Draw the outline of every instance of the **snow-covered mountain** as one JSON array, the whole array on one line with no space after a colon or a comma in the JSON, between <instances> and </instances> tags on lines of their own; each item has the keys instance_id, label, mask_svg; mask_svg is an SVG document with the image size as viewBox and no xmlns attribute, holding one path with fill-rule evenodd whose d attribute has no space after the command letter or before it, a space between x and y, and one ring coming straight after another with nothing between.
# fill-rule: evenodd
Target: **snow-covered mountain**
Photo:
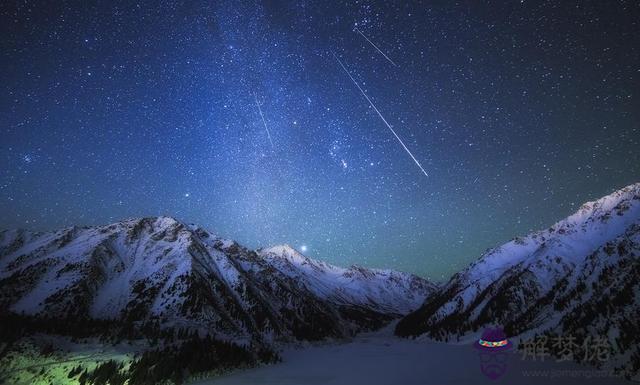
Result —
<instances>
[{"instance_id":1,"label":"snow-covered mountain","mask_svg":"<svg viewBox=\"0 0 640 385\"><path fill-rule=\"evenodd\" d=\"M435 289L434 285L417 276L391 270L371 269L353 265L349 268L342 268L308 258L287 245L273 247L259 251L260 256L281 273L295 280L303 283L305 287L319 297L338 305L346 306L355 305L370 309L383 314L391 314L404 315L418 308L424 301L427 295Z\"/></svg>"},{"instance_id":2,"label":"snow-covered mountain","mask_svg":"<svg viewBox=\"0 0 640 385\"><path fill-rule=\"evenodd\" d=\"M153 217L124 221L104 226L67 228L53 232L39 233L21 230L0 231L0 312L11 312L57 319L113 319L135 323L152 322L158 325L198 330L222 337L268 340L313 339L348 336L359 330L379 326L418 307L435 288L428 281L410 274L353 267L345 269L307 258L288 246L278 246L256 252L245 248L235 242L219 238L197 226L185 224L169 217Z\"/></svg>"},{"instance_id":3,"label":"snow-covered mountain","mask_svg":"<svg viewBox=\"0 0 640 385\"><path fill-rule=\"evenodd\" d=\"M545 230L515 239L499 247L490 250L464 270L454 275L449 282L442 286L417 310L401 320L397 326L396 333L401 336L417 336L423 334L446 340L476 331L488 325L502 325L509 335L529 335L543 333L575 336L578 343L588 335L607 337L614 348L614 364L636 372L640 369L640 183L624 188L596 201L584 204L576 213Z\"/></svg>"}]
</instances>

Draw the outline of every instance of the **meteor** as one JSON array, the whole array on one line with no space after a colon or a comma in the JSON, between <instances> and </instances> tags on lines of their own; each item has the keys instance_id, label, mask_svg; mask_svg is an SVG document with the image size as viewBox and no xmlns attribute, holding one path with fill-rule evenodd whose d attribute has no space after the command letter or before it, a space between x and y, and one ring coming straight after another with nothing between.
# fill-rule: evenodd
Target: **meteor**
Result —
<instances>
[{"instance_id":1,"label":"meteor","mask_svg":"<svg viewBox=\"0 0 640 385\"><path fill-rule=\"evenodd\" d=\"M265 129L269 140L273 150L274 148L274 144L271 137L270 132L268 128L259 104L257 97L257 93L254 93L255 102L256 104L261 118Z\"/></svg>"},{"instance_id":2,"label":"meteor","mask_svg":"<svg viewBox=\"0 0 640 385\"><path fill-rule=\"evenodd\" d=\"M338 62L342 68L347 74L352 81L360 91L366 99L370 105L375 111L402 146L422 172L428 178L428 174L421 165L404 143L392 127L371 100L365 92L349 72L337 55L332 51L333 56Z\"/></svg>"},{"instance_id":3,"label":"meteor","mask_svg":"<svg viewBox=\"0 0 640 385\"><path fill-rule=\"evenodd\" d=\"M392 64L396 67L398 67L396 63L394 62L381 50L370 40L356 27L355 30L365 39L381 54Z\"/></svg>"}]
</instances>

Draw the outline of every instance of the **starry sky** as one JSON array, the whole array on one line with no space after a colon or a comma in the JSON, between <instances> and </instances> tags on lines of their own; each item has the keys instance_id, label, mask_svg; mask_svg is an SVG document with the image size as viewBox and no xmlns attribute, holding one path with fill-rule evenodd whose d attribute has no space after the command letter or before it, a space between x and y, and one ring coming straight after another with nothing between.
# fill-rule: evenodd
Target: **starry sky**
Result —
<instances>
[{"instance_id":1,"label":"starry sky","mask_svg":"<svg viewBox=\"0 0 640 385\"><path fill-rule=\"evenodd\" d=\"M409 271L441 281L491 247L550 224L572 213L580 204L640 180L640 4L633 1L429 1L219 1L168 2L10 1L1 5L0 140L0 227L45 230L71 225L103 224L132 217L168 214L254 248L287 242L312 257L343 265L356 264Z\"/></svg>"}]
</instances>

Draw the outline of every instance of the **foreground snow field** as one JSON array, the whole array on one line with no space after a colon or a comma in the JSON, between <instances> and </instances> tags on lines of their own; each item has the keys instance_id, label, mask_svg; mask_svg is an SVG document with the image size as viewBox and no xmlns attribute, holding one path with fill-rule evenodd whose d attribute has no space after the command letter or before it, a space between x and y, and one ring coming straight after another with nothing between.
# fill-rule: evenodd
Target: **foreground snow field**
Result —
<instances>
[{"instance_id":1,"label":"foreground snow field","mask_svg":"<svg viewBox=\"0 0 640 385\"><path fill-rule=\"evenodd\" d=\"M547 357L546 362L523 361L520 354L515 352L509 357L507 373L493 382L481 373L479 357L474 349L467 345L457 345L409 340L393 337L389 327L381 332L362 334L349 343L284 350L282 363L234 373L223 377L195 382L199 385L365 385L383 385L400 384L404 385L455 384L564 384L634 384L631 382L603 375L599 370L570 363L556 363L554 359Z\"/></svg>"}]
</instances>

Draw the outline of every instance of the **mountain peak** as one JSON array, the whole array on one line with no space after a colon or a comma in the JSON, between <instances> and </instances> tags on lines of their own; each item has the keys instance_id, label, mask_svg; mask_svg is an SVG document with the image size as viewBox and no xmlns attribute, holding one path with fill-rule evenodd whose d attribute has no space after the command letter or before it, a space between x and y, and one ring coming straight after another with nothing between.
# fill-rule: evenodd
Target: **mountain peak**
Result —
<instances>
[{"instance_id":1,"label":"mountain peak","mask_svg":"<svg viewBox=\"0 0 640 385\"><path fill-rule=\"evenodd\" d=\"M287 243L254 252L232 241L215 237L199 226L188 225L170 216L133 218L103 226L71 227L41 234L25 231L8 231L0 233L0 311L12 311L34 316L43 315L54 318L78 317L122 320L127 322L153 320L169 327L178 324L228 335L261 335L265 338L281 338L314 339L347 335L361 328L377 327L400 315L418 307L433 288L427 281L403 276L393 282L375 274L366 280L356 277L346 277L341 274L345 269L307 258ZM324 326L313 330L308 327L308 318Z\"/></svg>"},{"instance_id":2,"label":"mountain peak","mask_svg":"<svg viewBox=\"0 0 640 385\"><path fill-rule=\"evenodd\" d=\"M636 183L625 187L603 197L593 201L589 201L582 204L578 210L567 218L556 223L553 227L560 228L566 225L575 225L582 224L589 221L606 221L612 213L619 216L632 205L640 201L640 183Z\"/></svg>"},{"instance_id":3,"label":"mountain peak","mask_svg":"<svg viewBox=\"0 0 640 385\"><path fill-rule=\"evenodd\" d=\"M397 324L396 334L403 336L414 336L425 334L437 339L457 338L491 325L500 324L509 335L527 336L537 334L561 334L586 337L585 333L596 330L615 330L616 334L609 334L612 345L628 347L612 355L612 362L630 366L629 357L640 354L640 334L636 323L628 320L629 314L639 314L640 306L636 293L640 292L640 184L636 183L592 202L585 203L577 212L546 229L511 241L488 251L464 270L454 275L448 283L438 288L417 311L409 314Z\"/></svg>"},{"instance_id":4,"label":"mountain peak","mask_svg":"<svg viewBox=\"0 0 640 385\"><path fill-rule=\"evenodd\" d=\"M298 255L303 255L299 251L290 245L285 243L285 244L276 245L259 250L263 253L268 253L281 256Z\"/></svg>"},{"instance_id":5,"label":"mountain peak","mask_svg":"<svg viewBox=\"0 0 640 385\"><path fill-rule=\"evenodd\" d=\"M124 220L124 221L112 223L112 225L122 224L126 224L132 226L144 224L151 225L155 227L169 227L179 225L184 225L183 223L174 217L161 215L161 216L134 217Z\"/></svg>"}]
</instances>

